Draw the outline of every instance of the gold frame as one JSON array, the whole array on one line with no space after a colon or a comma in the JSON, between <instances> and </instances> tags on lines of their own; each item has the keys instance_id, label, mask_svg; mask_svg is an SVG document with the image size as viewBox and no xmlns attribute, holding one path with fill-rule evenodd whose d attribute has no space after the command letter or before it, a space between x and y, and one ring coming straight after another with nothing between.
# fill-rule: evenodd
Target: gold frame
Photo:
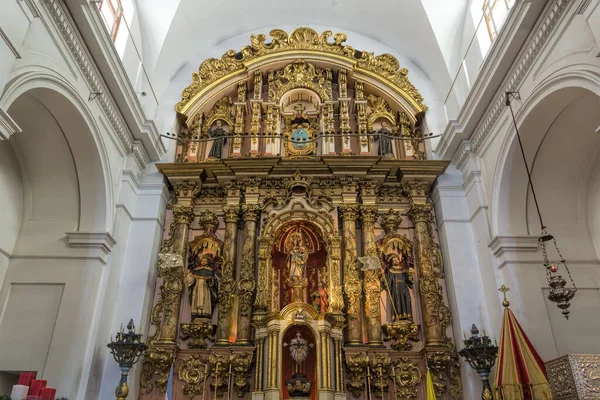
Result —
<instances>
[{"instance_id":1,"label":"gold frame","mask_svg":"<svg viewBox=\"0 0 600 400\"><path fill-rule=\"evenodd\" d=\"M285 143L286 157L293 157L310 156L315 155L316 151L316 142L312 141L308 142L305 147L301 149L297 149L293 144L291 138L294 132L299 129L303 129L307 132L309 140L313 140L316 132L313 128L311 128L309 123L304 123L300 124L292 124L289 130L284 133Z\"/></svg>"}]
</instances>

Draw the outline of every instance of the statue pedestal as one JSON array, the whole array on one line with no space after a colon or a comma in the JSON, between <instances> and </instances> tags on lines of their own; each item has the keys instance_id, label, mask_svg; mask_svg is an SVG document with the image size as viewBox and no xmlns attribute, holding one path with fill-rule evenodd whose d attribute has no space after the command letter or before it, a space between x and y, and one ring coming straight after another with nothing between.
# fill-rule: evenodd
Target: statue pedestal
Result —
<instances>
[{"instance_id":1,"label":"statue pedestal","mask_svg":"<svg viewBox=\"0 0 600 400\"><path fill-rule=\"evenodd\" d=\"M545 363L547 371L549 383L552 391L553 399L560 400L568 400L581 399L583 400L600 399L600 358L600 354L569 354L549 361Z\"/></svg>"},{"instance_id":2,"label":"statue pedestal","mask_svg":"<svg viewBox=\"0 0 600 400\"><path fill-rule=\"evenodd\" d=\"M307 302L305 298L305 289L308 284L308 280L305 278L295 280L288 280L288 284L291 289L291 303L300 302Z\"/></svg>"},{"instance_id":3,"label":"statue pedestal","mask_svg":"<svg viewBox=\"0 0 600 400\"><path fill-rule=\"evenodd\" d=\"M382 326L383 330L386 335L385 342L393 340L394 341L391 345L392 349L398 351L410 351L413 346L408 342L409 338L413 341L419 341L420 326L414 323L410 320L402 320L386 324Z\"/></svg>"},{"instance_id":4,"label":"statue pedestal","mask_svg":"<svg viewBox=\"0 0 600 400\"><path fill-rule=\"evenodd\" d=\"M216 330L216 325L213 325L209 319L199 318L195 318L192 323L180 323L181 332L180 337L184 340L190 339L187 344L189 349L206 349L207 345L206 340L213 341Z\"/></svg>"}]
</instances>

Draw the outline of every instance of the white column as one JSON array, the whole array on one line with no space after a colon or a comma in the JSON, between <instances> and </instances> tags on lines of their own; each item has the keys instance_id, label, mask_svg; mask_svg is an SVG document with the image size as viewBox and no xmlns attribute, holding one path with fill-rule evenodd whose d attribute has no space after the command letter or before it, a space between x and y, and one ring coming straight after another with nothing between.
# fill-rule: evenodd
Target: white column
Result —
<instances>
[{"instance_id":1,"label":"white column","mask_svg":"<svg viewBox=\"0 0 600 400\"><path fill-rule=\"evenodd\" d=\"M498 289L501 285L497 272L497 265L488 246L491 241L488 217L480 171L474 167L478 165L475 155L471 153L470 146L456 153L464 155L459 161L460 172L452 164L443 175L438 178L437 184L433 191L432 196L435 205L441 250L444 258L448 296L452 314L453 331L458 350L462 349L462 331L470 329L473 323L493 337L499 337L502 313ZM476 372L461 360L461 369L465 398L475 398L481 395L481 382Z\"/></svg>"},{"instance_id":2,"label":"white column","mask_svg":"<svg viewBox=\"0 0 600 400\"><path fill-rule=\"evenodd\" d=\"M120 327L121 323L125 324L132 318L147 339L149 318L154 294L154 282L156 278L158 253L160 248L168 191L163 183L162 176L157 173L148 173L141 182L135 169L125 169L122 176L120 196L115 224L115 238L118 243L113 250L112 261L103 280L105 287L105 294L100 303L101 322L94 340L92 368L90 372L86 393L77 398L100 399L114 397L114 390L120 376L120 370L106 348L111 335ZM138 398L140 362L131 371L129 380L130 398Z\"/></svg>"}]
</instances>

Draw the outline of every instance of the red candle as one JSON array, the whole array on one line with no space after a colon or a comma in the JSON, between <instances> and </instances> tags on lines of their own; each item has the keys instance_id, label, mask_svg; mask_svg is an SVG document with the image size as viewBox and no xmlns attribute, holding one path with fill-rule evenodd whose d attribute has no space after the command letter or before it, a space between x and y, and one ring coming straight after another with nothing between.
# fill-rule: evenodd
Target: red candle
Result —
<instances>
[{"instance_id":1,"label":"red candle","mask_svg":"<svg viewBox=\"0 0 600 400\"><path fill-rule=\"evenodd\" d=\"M29 386L30 386L32 380L36 378L36 373L34 372L21 372L19 378L18 385Z\"/></svg>"},{"instance_id":2,"label":"red candle","mask_svg":"<svg viewBox=\"0 0 600 400\"><path fill-rule=\"evenodd\" d=\"M42 400L54 400L55 398L56 393L56 389L50 388L44 388L42 389L41 390L41 394Z\"/></svg>"},{"instance_id":3,"label":"red candle","mask_svg":"<svg viewBox=\"0 0 600 400\"><path fill-rule=\"evenodd\" d=\"M48 381L44 380L33 379L30 386L28 395L31 396L39 396L41 392L42 389L46 387L47 382Z\"/></svg>"}]
</instances>

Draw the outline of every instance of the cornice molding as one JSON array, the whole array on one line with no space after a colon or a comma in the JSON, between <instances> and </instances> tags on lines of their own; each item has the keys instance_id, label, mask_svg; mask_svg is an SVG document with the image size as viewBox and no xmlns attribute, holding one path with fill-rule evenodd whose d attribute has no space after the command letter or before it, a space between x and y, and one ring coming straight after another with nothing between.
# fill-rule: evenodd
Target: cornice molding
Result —
<instances>
[{"instance_id":1,"label":"cornice molding","mask_svg":"<svg viewBox=\"0 0 600 400\"><path fill-rule=\"evenodd\" d=\"M555 0L546 9L537 22L533 31L526 40L525 44L516 57L513 64L497 89L484 113L477 123L471 135L465 136L465 127L473 115L469 110L475 109L477 104L481 102L481 91L476 88L487 88L492 73L480 74L470 92L467 100L462 107L457 120L449 122L436 152L443 158L452 158L458 151L456 141L460 138L469 139L473 147L473 151L477 153L484 142L489 136L500 117L505 110L505 92L518 90L527 76L539 54L547 44L551 34L559 24L571 4L570 0ZM505 46L511 45L510 41L505 41L504 46L494 46L487 59L496 58L505 52ZM521 13L511 13L512 18L518 20L522 19ZM510 30L510 20L501 32L506 32ZM522 2L517 2L516 8Z\"/></svg>"},{"instance_id":2,"label":"cornice molding","mask_svg":"<svg viewBox=\"0 0 600 400\"><path fill-rule=\"evenodd\" d=\"M121 58L114 45L96 4L89 1L82 9L87 23L93 33L95 41L101 50L110 69L111 75L115 80L119 87L124 99L127 104L127 110L131 111L131 115L135 121L134 127L138 131L132 131L133 136L144 143L152 161L158 161L166 151L166 147L160 137L159 132L154 120L147 118L144 110L138 96L139 96L130 80L123 64Z\"/></svg>"},{"instance_id":3,"label":"cornice molding","mask_svg":"<svg viewBox=\"0 0 600 400\"><path fill-rule=\"evenodd\" d=\"M513 236L495 236L488 246L498 261L498 267L501 268L509 264L519 263L525 263L534 261L539 264L541 259L537 259L535 253L537 253L539 248L538 237L536 236L524 235L517 235Z\"/></svg>"},{"instance_id":4,"label":"cornice molding","mask_svg":"<svg viewBox=\"0 0 600 400\"><path fill-rule=\"evenodd\" d=\"M72 55L88 85L90 92L101 92L102 94L95 99L112 127L125 153L133 152L137 162L144 168L148 163L149 157L147 152L141 141L135 140L131 132L124 121L122 115L119 111L106 85L100 75L92 59L84 45L77 31L73 28L73 24L70 18L58 0L44 0L42 2L54 22L64 41Z\"/></svg>"},{"instance_id":5,"label":"cornice molding","mask_svg":"<svg viewBox=\"0 0 600 400\"><path fill-rule=\"evenodd\" d=\"M99 256L102 261L106 261L106 257L111 251L116 242L116 241L109 232L80 232L66 232L66 233L70 247L77 248L82 248L98 250L101 252Z\"/></svg>"},{"instance_id":6,"label":"cornice molding","mask_svg":"<svg viewBox=\"0 0 600 400\"><path fill-rule=\"evenodd\" d=\"M21 129L17 124L4 109L0 106L0 140L8 140L12 134L19 133L23 131Z\"/></svg>"},{"instance_id":7,"label":"cornice molding","mask_svg":"<svg viewBox=\"0 0 600 400\"><path fill-rule=\"evenodd\" d=\"M518 90L537 57L547 43L551 33L558 24L567 9L570 2L567 0L555 0L543 18L543 22L539 24L535 34L530 38L524 51L519 55L517 64L513 66L507 77L501 86L501 90L496 93L496 97L487 111L485 117L475 131L471 141L474 147L474 151L477 152L499 119L502 113L506 110L505 99L505 92Z\"/></svg>"},{"instance_id":8,"label":"cornice molding","mask_svg":"<svg viewBox=\"0 0 600 400\"><path fill-rule=\"evenodd\" d=\"M468 159L473 153L473 147L470 141L466 140L463 140L459 148L456 152L452 161L452 163L456 166L458 170L462 170L465 164Z\"/></svg>"}]
</instances>

